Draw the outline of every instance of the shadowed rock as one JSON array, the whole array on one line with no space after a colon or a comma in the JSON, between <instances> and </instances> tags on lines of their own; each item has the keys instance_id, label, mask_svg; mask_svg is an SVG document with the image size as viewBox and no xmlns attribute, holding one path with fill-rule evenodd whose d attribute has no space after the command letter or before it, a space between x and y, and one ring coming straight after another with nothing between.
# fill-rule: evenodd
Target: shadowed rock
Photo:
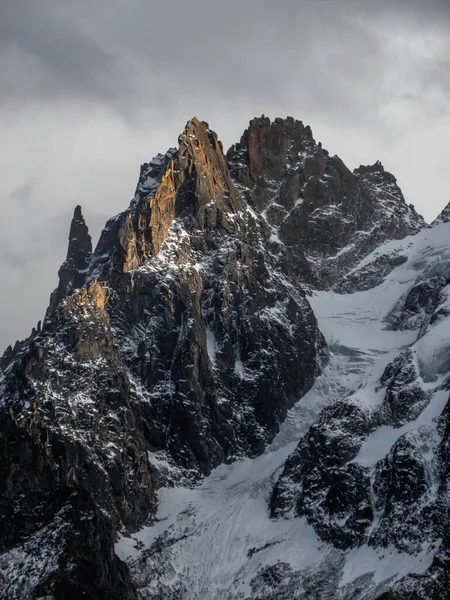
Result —
<instances>
[{"instance_id":1,"label":"shadowed rock","mask_svg":"<svg viewBox=\"0 0 450 600\"><path fill-rule=\"evenodd\" d=\"M48 313L52 311L64 297L74 290L82 286L86 276L86 271L91 258L92 248L92 241L80 207L78 204L75 209L70 228L67 256L65 261L61 266L58 273L59 277L59 283L57 289L53 292L50 302Z\"/></svg>"}]
</instances>

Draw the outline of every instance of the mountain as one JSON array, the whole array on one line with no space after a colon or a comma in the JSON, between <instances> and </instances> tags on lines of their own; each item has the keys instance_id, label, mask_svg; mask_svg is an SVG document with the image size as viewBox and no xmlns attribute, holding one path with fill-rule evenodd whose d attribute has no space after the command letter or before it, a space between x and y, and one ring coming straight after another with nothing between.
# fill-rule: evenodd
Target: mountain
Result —
<instances>
[{"instance_id":1,"label":"mountain","mask_svg":"<svg viewBox=\"0 0 450 600\"><path fill-rule=\"evenodd\" d=\"M136 191L128 209L108 221L94 250L80 207L76 207L70 229L68 251L44 319L27 339L6 350L0 362L1 521L0 589L6 599L224 599L337 598L368 599L444 598L447 590L448 382L448 224L440 222L430 228L405 200L396 181L380 163L350 171L338 157L332 157L314 139L310 128L291 118L270 120L263 116L252 120L240 141L226 152L208 124L192 118L172 149L142 165Z\"/></svg>"}]
</instances>

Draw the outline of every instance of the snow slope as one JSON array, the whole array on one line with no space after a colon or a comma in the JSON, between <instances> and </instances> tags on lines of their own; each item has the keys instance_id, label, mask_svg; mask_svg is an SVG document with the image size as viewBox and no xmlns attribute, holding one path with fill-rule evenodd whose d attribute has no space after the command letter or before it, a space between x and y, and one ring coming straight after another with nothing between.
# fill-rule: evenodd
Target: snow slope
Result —
<instances>
[{"instance_id":1,"label":"snow slope","mask_svg":"<svg viewBox=\"0 0 450 600\"><path fill-rule=\"evenodd\" d=\"M445 318L418 340L418 328L393 330L389 325L412 286L432 272L445 271L450 259L448 244L450 224L440 224L403 240L387 243L366 258L356 271L385 254L402 254L408 259L392 271L379 287L343 296L331 291L314 293L310 301L332 352L330 363L311 389L290 412L279 433L263 455L255 459L246 459L218 467L201 485L192 489L183 487L164 488L160 490L156 522L130 537L121 537L116 546L116 552L129 566L143 598L195 600L230 600L236 598L349 598L369 600L378 596L386 587L407 574L424 572L430 565L440 542L424 540L421 549L411 554L394 549L378 549L367 546L348 551L340 551L321 541L307 521L292 515L276 520L270 518L268 503L274 485L288 457L325 407L347 396L369 409L377 407L384 398L378 382L386 366L407 347L411 347L421 372L433 370L437 357L450 348L450 319ZM354 462L372 465L387 455L394 443L403 433L425 427L431 428L436 436L435 421L444 408L449 394L439 389L447 374L443 366L422 383L432 399L416 420L398 428L381 427L367 438ZM274 580L281 573L284 583L277 596L270 596ZM164 457L152 456L150 460L163 461ZM317 590L317 595L311 597L311 589Z\"/></svg>"}]
</instances>

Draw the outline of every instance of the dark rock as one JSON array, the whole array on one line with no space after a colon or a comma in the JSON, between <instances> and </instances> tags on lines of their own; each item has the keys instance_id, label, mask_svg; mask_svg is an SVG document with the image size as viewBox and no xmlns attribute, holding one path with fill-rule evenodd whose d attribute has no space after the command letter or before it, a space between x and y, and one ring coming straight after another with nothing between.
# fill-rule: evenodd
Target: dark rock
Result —
<instances>
[{"instance_id":1,"label":"dark rock","mask_svg":"<svg viewBox=\"0 0 450 600\"><path fill-rule=\"evenodd\" d=\"M92 249L92 241L82 214L80 206L76 206L70 228L68 249L66 260L59 269L59 284L57 288L53 293L50 300L50 304L47 314L49 314L58 304L62 299L74 290L82 286L84 282L88 265L91 257Z\"/></svg>"},{"instance_id":2,"label":"dark rock","mask_svg":"<svg viewBox=\"0 0 450 600\"><path fill-rule=\"evenodd\" d=\"M425 408L430 399L430 394L423 390L420 384L419 377L414 361L414 357L411 351L409 350L399 355L392 363L386 367L380 381L382 385L386 386L386 395L380 410L380 416L381 422L391 424L398 427L417 418Z\"/></svg>"},{"instance_id":3,"label":"dark rock","mask_svg":"<svg viewBox=\"0 0 450 600\"><path fill-rule=\"evenodd\" d=\"M373 512L370 495L370 479L365 468L351 461L355 458L363 442L373 427L370 415L348 400L324 410L318 422L314 424L286 463L283 473L274 488L270 504L272 517L279 517L293 511L300 516L305 516L321 538L341 548L346 548L362 543L367 536L367 527L371 523Z\"/></svg>"},{"instance_id":4,"label":"dark rock","mask_svg":"<svg viewBox=\"0 0 450 600\"><path fill-rule=\"evenodd\" d=\"M377 530L372 537L371 543L376 546L387 546L394 544L401 550L408 552L414 547L420 549L423 538L435 528L434 520L436 516L433 509L426 505L421 509L421 500L430 490L432 484L430 475L427 470L420 442L413 434L405 434L399 438L384 461L378 464L374 484L374 491L376 498L376 508L380 515L380 520Z\"/></svg>"},{"instance_id":5,"label":"dark rock","mask_svg":"<svg viewBox=\"0 0 450 600\"><path fill-rule=\"evenodd\" d=\"M271 229L273 238L278 241L281 262L304 283L308 282L315 287L325 288L337 283L367 255L386 240L401 239L408 235L416 233L425 226L423 219L406 203L393 175L386 172L380 163L350 171L338 157L332 157L314 140L310 128L290 118L271 123L269 118L252 119L240 142L228 150L227 157L232 175L254 208L263 215ZM348 281L340 290L347 292L351 287ZM389 265L385 263L378 265L385 273ZM384 275L378 275L373 281L380 283ZM367 281L365 289L372 284Z\"/></svg>"},{"instance_id":6,"label":"dark rock","mask_svg":"<svg viewBox=\"0 0 450 600\"><path fill-rule=\"evenodd\" d=\"M357 455L363 443L376 428L381 426L398 427L415 420L424 410L432 396L421 388L412 352L408 349L387 366L379 382L385 389L385 397L379 408L370 413L351 401L351 397L325 409L286 462L283 473L274 487L270 503L271 515L276 518L289 515L305 516L320 537L338 548L356 547L364 543L382 547L395 546L401 551L418 551L425 532L429 539L437 539L440 531L438 505L433 502L433 475L424 456L430 452L427 434L406 433L397 440L385 459L377 464L374 470L357 462ZM376 524L371 528L376 514Z\"/></svg>"},{"instance_id":7,"label":"dark rock","mask_svg":"<svg viewBox=\"0 0 450 600\"><path fill-rule=\"evenodd\" d=\"M403 255L398 255L384 254L377 257L372 261L348 273L333 286L334 290L339 293L353 293L357 291L365 291L374 288L382 283L384 280L394 269L407 261L407 257Z\"/></svg>"},{"instance_id":8,"label":"dark rock","mask_svg":"<svg viewBox=\"0 0 450 600\"><path fill-rule=\"evenodd\" d=\"M398 330L415 329L419 328L423 332L431 320L436 309L443 299L442 291L444 287L450 283L450 278L440 274L419 282L409 290L398 315L392 323L392 328Z\"/></svg>"}]
</instances>

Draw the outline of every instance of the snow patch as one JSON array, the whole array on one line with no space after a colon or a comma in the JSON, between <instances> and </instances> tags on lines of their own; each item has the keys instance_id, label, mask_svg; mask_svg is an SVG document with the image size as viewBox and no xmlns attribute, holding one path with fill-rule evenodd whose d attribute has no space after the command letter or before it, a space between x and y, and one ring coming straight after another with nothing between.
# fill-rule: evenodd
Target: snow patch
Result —
<instances>
[{"instance_id":1,"label":"snow patch","mask_svg":"<svg viewBox=\"0 0 450 600\"><path fill-rule=\"evenodd\" d=\"M217 346L215 337L213 332L208 327L206 330L206 344L208 356L213 368L216 364L216 354Z\"/></svg>"}]
</instances>

